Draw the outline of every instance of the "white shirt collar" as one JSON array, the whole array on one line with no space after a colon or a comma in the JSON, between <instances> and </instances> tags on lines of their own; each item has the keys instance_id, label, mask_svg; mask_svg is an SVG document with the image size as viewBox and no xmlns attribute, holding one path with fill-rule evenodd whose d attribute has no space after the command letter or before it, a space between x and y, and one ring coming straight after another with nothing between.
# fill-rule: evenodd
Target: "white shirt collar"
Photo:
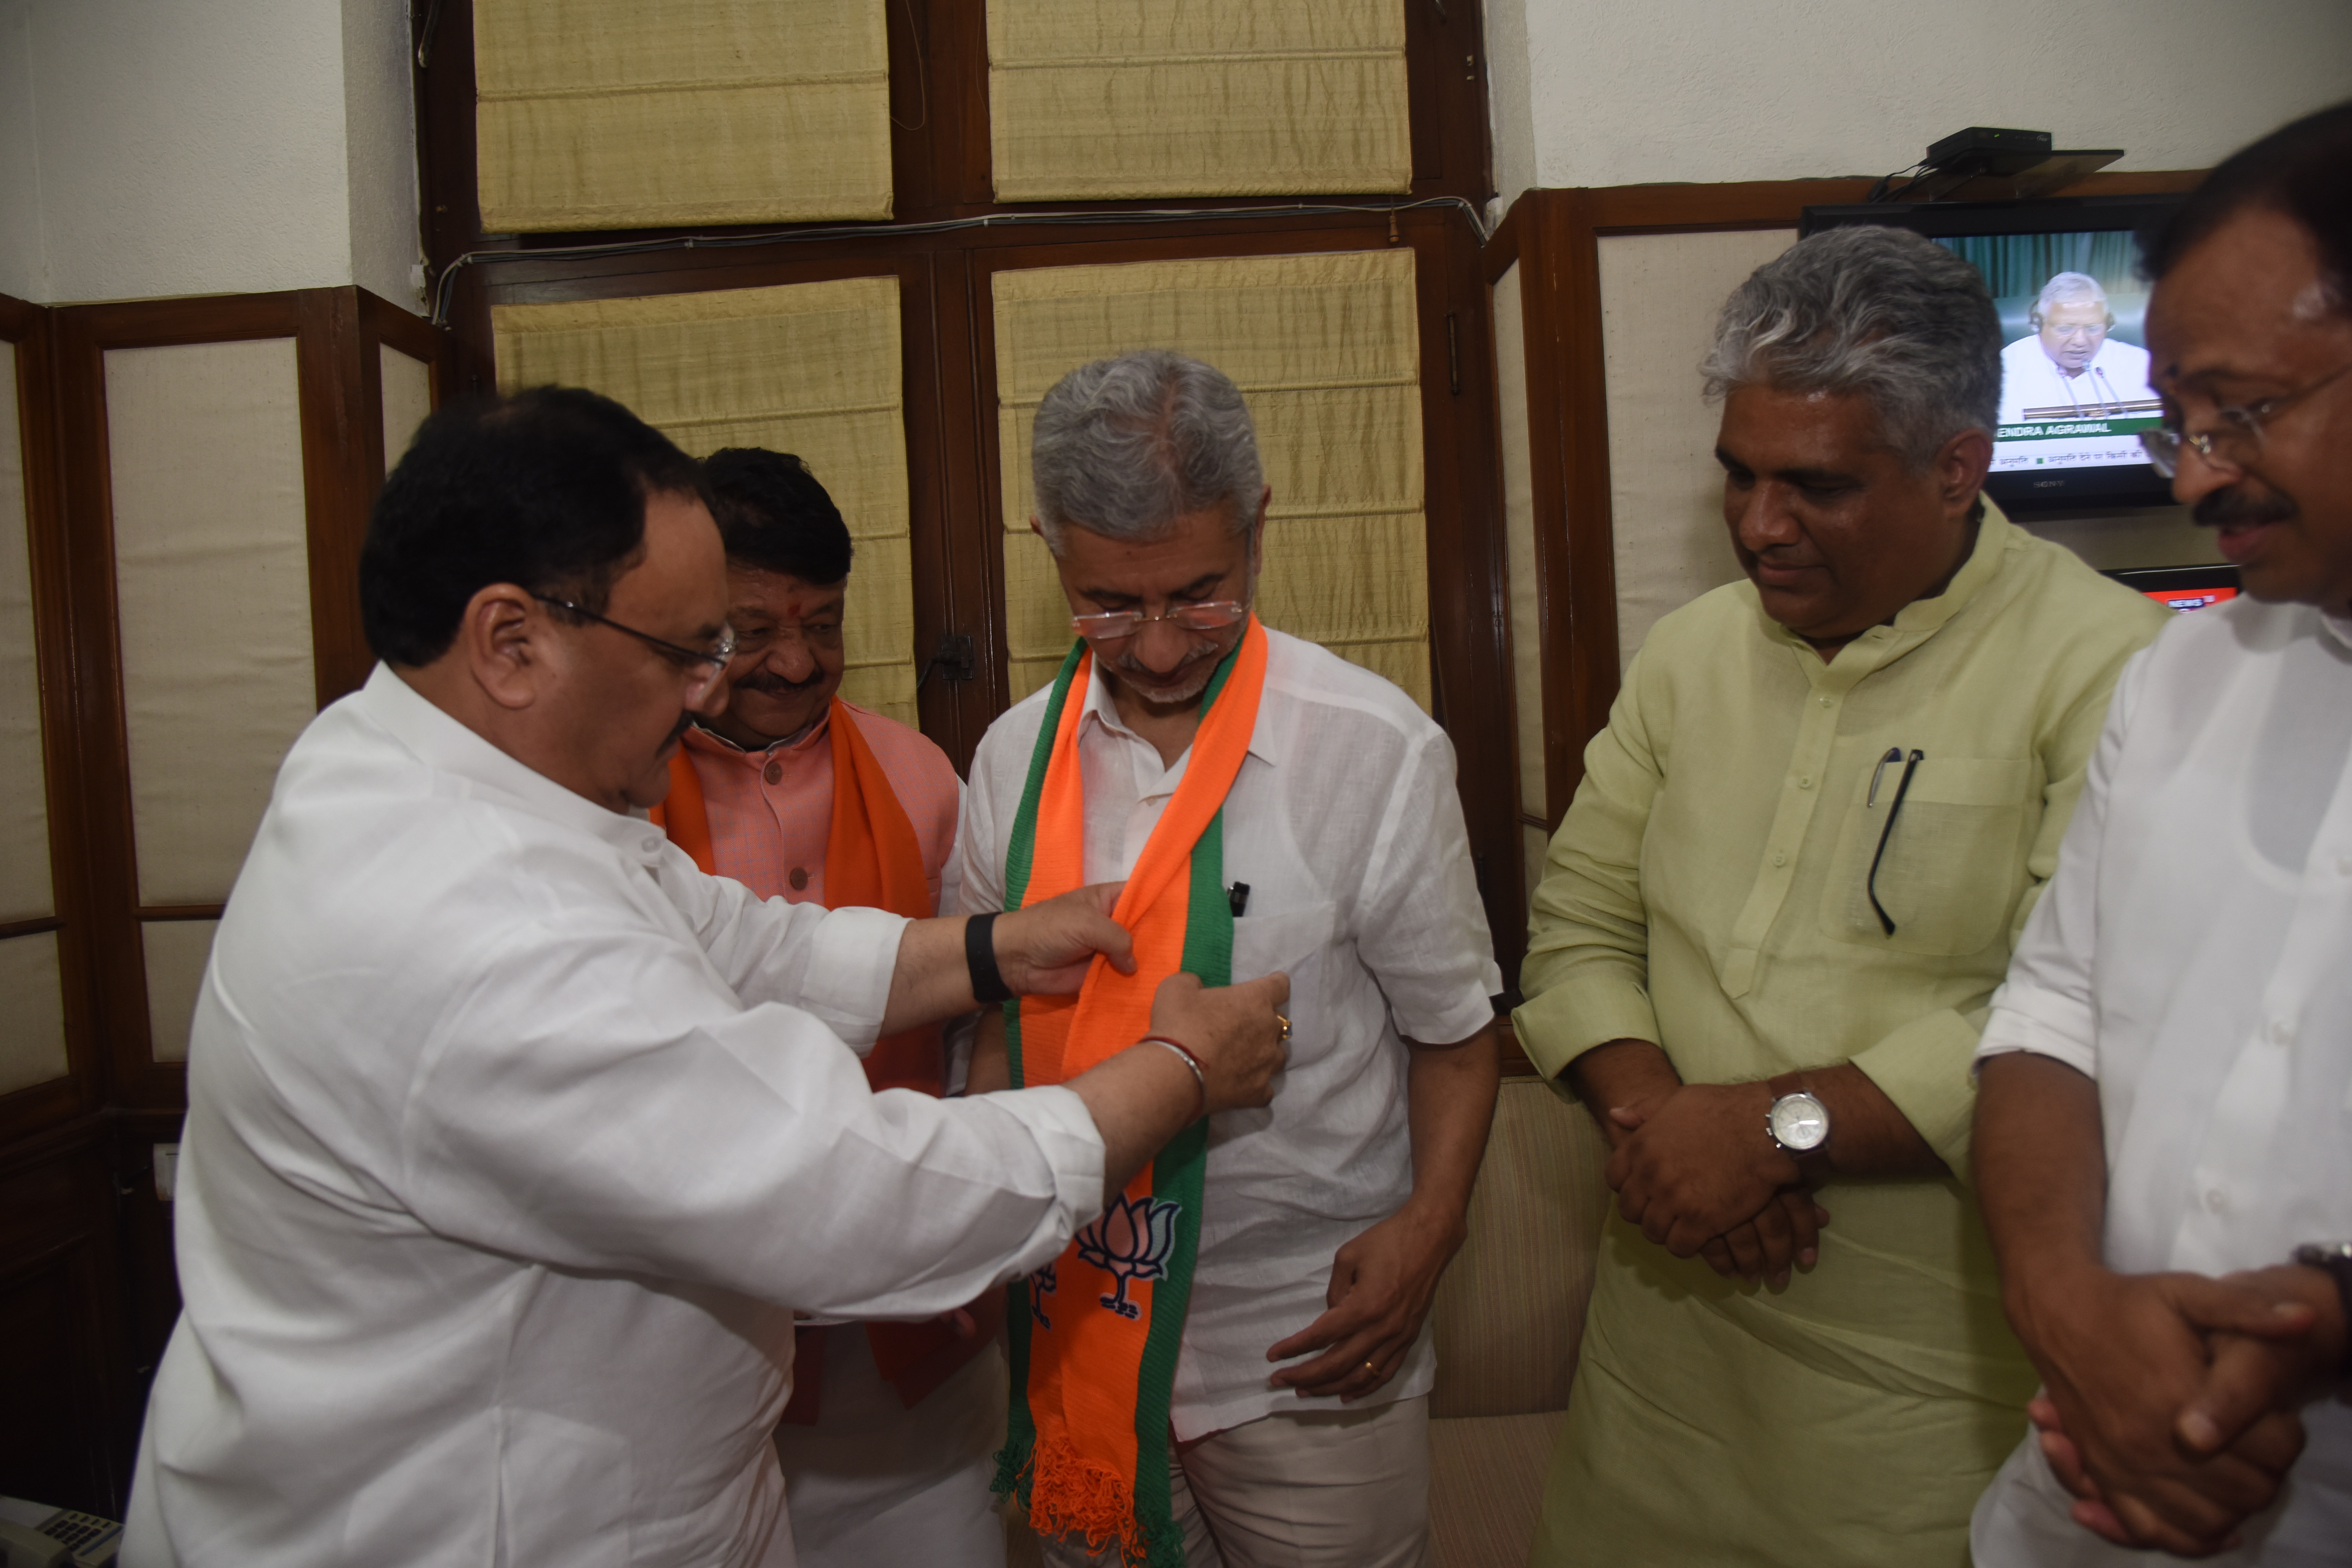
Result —
<instances>
[{"instance_id":1,"label":"white shirt collar","mask_svg":"<svg viewBox=\"0 0 2352 1568\"><path fill-rule=\"evenodd\" d=\"M1090 722L1097 724L1111 733L1148 745L1119 716L1099 657L1091 662L1089 684L1079 721L1081 729ZM1267 766L1276 765L1266 706L1262 700L1248 747L1248 753ZM1189 759L1189 746L1169 771L1180 770ZM1268 661L1270 677L1276 652L1269 637Z\"/></svg>"},{"instance_id":2,"label":"white shirt collar","mask_svg":"<svg viewBox=\"0 0 2352 1568\"><path fill-rule=\"evenodd\" d=\"M463 781L476 793L503 795L519 807L564 826L597 837L631 858L649 863L661 858L662 839L641 816L613 812L534 770L483 738L410 686L387 665L379 662L356 700L362 710L430 768Z\"/></svg>"}]
</instances>

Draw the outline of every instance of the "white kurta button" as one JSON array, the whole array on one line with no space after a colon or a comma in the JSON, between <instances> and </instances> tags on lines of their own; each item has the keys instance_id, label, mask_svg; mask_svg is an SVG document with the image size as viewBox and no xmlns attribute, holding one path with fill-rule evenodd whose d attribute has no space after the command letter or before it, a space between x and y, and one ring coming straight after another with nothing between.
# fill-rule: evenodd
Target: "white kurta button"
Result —
<instances>
[{"instance_id":1,"label":"white kurta button","mask_svg":"<svg viewBox=\"0 0 2352 1568\"><path fill-rule=\"evenodd\" d=\"M1771 858L1771 863L1775 868L1786 866L1788 858L1784 851L1775 851Z\"/></svg>"},{"instance_id":2,"label":"white kurta button","mask_svg":"<svg viewBox=\"0 0 2352 1568\"><path fill-rule=\"evenodd\" d=\"M2210 1188L2204 1194L2204 1206L2210 1212L2218 1214L2225 1211L2228 1205L2226 1195L2221 1188Z\"/></svg>"},{"instance_id":3,"label":"white kurta button","mask_svg":"<svg viewBox=\"0 0 2352 1568\"><path fill-rule=\"evenodd\" d=\"M1813 786L1814 781L1812 775L1801 775L1798 781L1800 789L1810 789Z\"/></svg>"},{"instance_id":4,"label":"white kurta button","mask_svg":"<svg viewBox=\"0 0 2352 1568\"><path fill-rule=\"evenodd\" d=\"M2274 1020L2271 1025L2268 1032L2269 1037L2273 1043L2281 1045L2288 1044L2294 1038L2294 1029L2291 1023L2284 1020Z\"/></svg>"},{"instance_id":5,"label":"white kurta button","mask_svg":"<svg viewBox=\"0 0 2352 1568\"><path fill-rule=\"evenodd\" d=\"M1820 705L1825 708L1832 706L1832 699L1826 695L1819 697Z\"/></svg>"}]
</instances>

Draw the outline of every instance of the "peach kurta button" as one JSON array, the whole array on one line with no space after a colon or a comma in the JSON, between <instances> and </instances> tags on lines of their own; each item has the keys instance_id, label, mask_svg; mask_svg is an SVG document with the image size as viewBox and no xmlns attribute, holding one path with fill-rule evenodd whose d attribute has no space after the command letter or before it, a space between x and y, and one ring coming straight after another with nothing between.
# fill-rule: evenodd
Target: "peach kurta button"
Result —
<instances>
[{"instance_id":1,"label":"peach kurta button","mask_svg":"<svg viewBox=\"0 0 2352 1568\"><path fill-rule=\"evenodd\" d=\"M783 770L780 760L771 759L767 763L763 772L763 779L768 785L776 785L782 781Z\"/></svg>"},{"instance_id":2,"label":"peach kurta button","mask_svg":"<svg viewBox=\"0 0 2352 1568\"><path fill-rule=\"evenodd\" d=\"M805 868L795 867L791 870L788 879L791 888L796 891L804 889L809 880L809 874Z\"/></svg>"}]
</instances>

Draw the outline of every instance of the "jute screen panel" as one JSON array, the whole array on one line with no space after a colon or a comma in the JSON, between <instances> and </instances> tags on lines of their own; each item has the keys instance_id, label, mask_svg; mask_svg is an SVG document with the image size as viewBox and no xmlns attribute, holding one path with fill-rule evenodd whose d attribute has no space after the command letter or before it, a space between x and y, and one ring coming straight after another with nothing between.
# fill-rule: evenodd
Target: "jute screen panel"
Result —
<instances>
[{"instance_id":1,"label":"jute screen panel","mask_svg":"<svg viewBox=\"0 0 2352 1568\"><path fill-rule=\"evenodd\" d=\"M995 194L1003 201L1389 192L1408 191L1412 176L1403 0L988 0L992 152Z\"/></svg>"},{"instance_id":2,"label":"jute screen panel","mask_svg":"<svg viewBox=\"0 0 2352 1568\"><path fill-rule=\"evenodd\" d=\"M140 902L147 906L205 904L225 900L267 804L279 762L317 710L295 344L287 338L107 351L105 378L124 700Z\"/></svg>"},{"instance_id":3,"label":"jute screen panel","mask_svg":"<svg viewBox=\"0 0 2352 1568\"><path fill-rule=\"evenodd\" d=\"M14 344L0 342L0 921L45 919L55 912L48 839L23 466ZM0 1095L63 1077L68 1071L57 934L52 929L0 940Z\"/></svg>"},{"instance_id":4,"label":"jute screen panel","mask_svg":"<svg viewBox=\"0 0 2352 1568\"><path fill-rule=\"evenodd\" d=\"M0 922L45 918L54 913L29 553L14 344L0 342Z\"/></svg>"},{"instance_id":5,"label":"jute screen panel","mask_svg":"<svg viewBox=\"0 0 2352 1568\"><path fill-rule=\"evenodd\" d=\"M1713 456L1720 412L1704 399L1699 371L1722 301L1753 270L1796 242L1794 230L1772 230L1603 237L1599 245L1621 666L1630 660L1656 620L1702 593L1742 576L1722 519L1722 473Z\"/></svg>"},{"instance_id":6,"label":"jute screen panel","mask_svg":"<svg viewBox=\"0 0 2352 1568\"><path fill-rule=\"evenodd\" d=\"M727 447L762 447L803 457L843 513L856 546L845 624L846 669L842 696L912 725L917 722L908 488L903 419L898 279L887 277L625 300L494 307L493 325L499 384L505 391L552 382L592 388L623 403L697 458Z\"/></svg>"},{"instance_id":7,"label":"jute screen panel","mask_svg":"<svg viewBox=\"0 0 2352 1568\"><path fill-rule=\"evenodd\" d=\"M431 366L386 344L378 345L384 463L388 473L405 453L422 422L432 413Z\"/></svg>"},{"instance_id":8,"label":"jute screen panel","mask_svg":"<svg viewBox=\"0 0 2352 1568\"><path fill-rule=\"evenodd\" d=\"M892 195L886 0L475 0L478 181L486 233L889 217Z\"/></svg>"},{"instance_id":9,"label":"jute screen panel","mask_svg":"<svg viewBox=\"0 0 2352 1568\"><path fill-rule=\"evenodd\" d=\"M1028 458L1036 407L1045 393L1069 370L1094 359L1144 346L1172 349L1218 366L1248 398L1272 498L1256 608L1266 624L1314 640L1399 684L1427 709L1430 700L1429 616L1413 252L1402 248L1370 252L1090 266L1002 272L993 277L1010 689L1016 700L1049 680L1071 642L1067 608L1045 545L1027 528L1034 503Z\"/></svg>"},{"instance_id":10,"label":"jute screen panel","mask_svg":"<svg viewBox=\"0 0 2352 1568\"><path fill-rule=\"evenodd\" d=\"M141 928L148 995L152 1059L159 1062L186 1061L194 1010L218 921L211 920L144 921Z\"/></svg>"},{"instance_id":11,"label":"jute screen panel","mask_svg":"<svg viewBox=\"0 0 2352 1568\"><path fill-rule=\"evenodd\" d=\"M52 930L0 941L0 1096L61 1078L68 1072L62 1001L63 997L58 932Z\"/></svg>"},{"instance_id":12,"label":"jute screen panel","mask_svg":"<svg viewBox=\"0 0 2352 1568\"><path fill-rule=\"evenodd\" d=\"M1529 898L1539 884L1549 841L1546 831L1528 821L1542 822L1548 816L1543 700L1542 634L1538 591L1538 565L1520 267L1515 262L1494 285L1492 295L1500 426L1509 613L1513 656L1512 674L1521 847Z\"/></svg>"}]
</instances>

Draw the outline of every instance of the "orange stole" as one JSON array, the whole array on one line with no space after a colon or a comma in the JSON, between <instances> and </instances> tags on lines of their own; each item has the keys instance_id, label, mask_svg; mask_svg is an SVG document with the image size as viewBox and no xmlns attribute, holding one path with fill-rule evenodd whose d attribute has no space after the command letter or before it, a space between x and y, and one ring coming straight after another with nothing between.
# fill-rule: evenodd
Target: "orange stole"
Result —
<instances>
[{"instance_id":1,"label":"orange stole","mask_svg":"<svg viewBox=\"0 0 2352 1568\"><path fill-rule=\"evenodd\" d=\"M1031 1302L1053 1300L1052 1317L1033 1304L1016 1331L1014 1409L997 1484L1026 1500L1031 1526L1044 1536L1079 1535L1094 1549L1116 1540L1127 1563L1181 1563L1181 1546L1170 1516L1166 1459L1171 1388L1198 1232L1205 1121L1197 1122L1128 1184L1119 1201L1033 1280ZM1131 931L1137 972L1124 976L1097 956L1077 996L1029 996L1013 1005L1014 1082L1019 1086L1063 1083L1149 1034L1156 986L1171 974L1188 969L1213 986L1230 983L1231 918L1223 902L1221 812L1255 731L1268 656L1267 634L1253 616L1221 679L1212 682L1183 777L1129 874L1112 918ZM1008 889L1024 908L1083 885L1086 807L1076 735L1091 678L1092 654L1074 647L1037 784L1025 872L1017 889L1008 863ZM1020 853L1024 825L1016 821L1011 858ZM1194 853L1204 841L1212 847L1205 868ZM1152 1268L1133 1267L1148 1253Z\"/></svg>"},{"instance_id":2,"label":"orange stole","mask_svg":"<svg viewBox=\"0 0 2352 1568\"><path fill-rule=\"evenodd\" d=\"M919 920L934 913L920 845L907 814L848 708L836 697L828 711L834 792L824 868L827 909L872 906ZM965 1339L939 1321L916 1323L870 1322L865 1325L878 1370L910 1408L988 1342L984 1334ZM907 1089L936 1096L944 1090L944 1047L940 1026L930 1024L880 1038L862 1064L873 1089ZM671 791L650 816L705 873L719 876L700 781L682 741L670 763ZM796 1356L795 1389L786 1419L813 1421L817 1417L817 1356ZM815 1353L822 1331L803 1330L801 1349Z\"/></svg>"}]
</instances>

